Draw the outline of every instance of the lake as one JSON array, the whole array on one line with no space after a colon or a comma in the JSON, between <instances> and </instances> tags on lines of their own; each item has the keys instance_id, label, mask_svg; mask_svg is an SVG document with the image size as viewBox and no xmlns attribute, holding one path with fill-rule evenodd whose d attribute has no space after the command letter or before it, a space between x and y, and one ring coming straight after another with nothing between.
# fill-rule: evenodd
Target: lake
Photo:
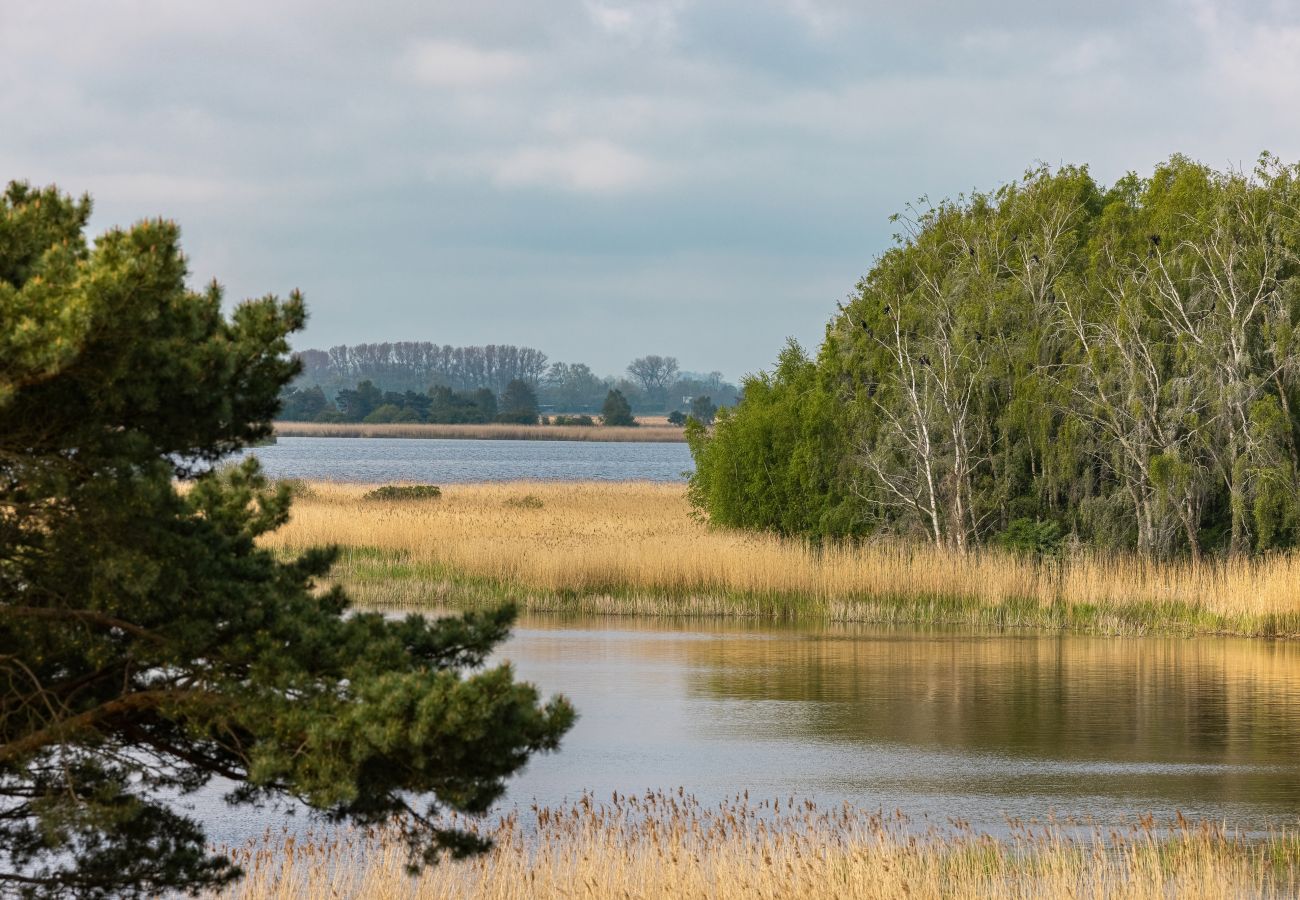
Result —
<instances>
[{"instance_id":1,"label":"lake","mask_svg":"<svg viewBox=\"0 0 1300 900\"><path fill-rule=\"evenodd\" d=\"M378 483L404 481L435 483L439 484L527 479L560 480L630 480L681 481L694 464L685 443L372 438L308 438L280 437L276 443L249 451L259 458L270 477Z\"/></svg>"},{"instance_id":2,"label":"lake","mask_svg":"<svg viewBox=\"0 0 1300 900\"><path fill-rule=\"evenodd\" d=\"M758 797L792 796L904 811L930 823L957 816L986 831L1000 832L1008 817L1079 816L1105 824L1131 822L1137 813L1221 820L1253 832L1297 823L1300 791L1300 643L1213 637L1103 637L1013 632L992 633L837 626L780 627L717 620L581 619L528 616L499 653L546 694L564 692L582 716L558 754L536 758L512 784L505 805L560 802L592 789L598 796L681 786L709 802L747 790ZM285 438L256 452L272 476L364 481L488 481L520 478L680 480L691 461L685 445L520 441ZM195 809L218 841L241 842L281 819L271 811L226 810L213 789L198 796Z\"/></svg>"},{"instance_id":3,"label":"lake","mask_svg":"<svg viewBox=\"0 0 1300 900\"><path fill-rule=\"evenodd\" d=\"M746 790L758 798L781 796L905 811L924 823L962 817L983 831L1002 832L1007 817L1086 816L1101 824L1131 822L1138 813L1220 820L1253 832L1297 823L1300 787L1300 644L1227 638L1127 638L840 627L771 627L714 621L689 623L631 618L570 620L530 615L499 653L547 694L562 692L574 702L581 717L557 754L536 758L512 784L505 806L576 799L585 788L606 799L611 794L682 786L708 803ZM260 831L269 819L207 807L203 816L216 839L235 842Z\"/></svg>"}]
</instances>

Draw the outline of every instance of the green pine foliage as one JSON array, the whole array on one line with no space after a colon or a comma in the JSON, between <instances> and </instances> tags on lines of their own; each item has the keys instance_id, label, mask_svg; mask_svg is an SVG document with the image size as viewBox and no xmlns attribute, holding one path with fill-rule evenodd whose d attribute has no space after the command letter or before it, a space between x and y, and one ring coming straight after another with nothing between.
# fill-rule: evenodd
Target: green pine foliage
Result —
<instances>
[{"instance_id":1,"label":"green pine foliage","mask_svg":"<svg viewBox=\"0 0 1300 900\"><path fill-rule=\"evenodd\" d=\"M1175 156L1145 179L1131 174L1109 187L1097 184L1085 167L1038 168L996 191L917 205L896 218L901 232L829 324L816 360L788 346L773 372L747 380L742 402L710 431L691 429L697 467L690 489L695 502L720 524L822 536L894 533L962 549L989 542L1019 543L1012 524L1030 522L1103 548L1126 548L1153 555L1262 552L1300 542L1300 360L1292 336L1300 307L1300 170L1266 155L1251 173L1219 172Z\"/></svg>"},{"instance_id":2,"label":"green pine foliage","mask_svg":"<svg viewBox=\"0 0 1300 900\"><path fill-rule=\"evenodd\" d=\"M328 548L281 561L257 539L287 521L293 486L269 484L254 461L213 468L224 455L268 436L280 389L297 373L286 339L306 318L302 298L249 300L223 316L219 286L190 290L176 224L154 220L85 241L89 202L12 183L0 202L0 550L0 893L42 897L146 896L223 885L239 875L229 858L209 852L201 825L159 797L196 790L218 776L230 782L232 804L294 797L335 818L364 824L408 814L415 861L481 849L479 838L435 824L439 810L485 811L532 753L554 749L575 715L563 698L544 702L505 665L483 666L512 623L511 608L433 621L352 611L341 591L316 589L335 557Z\"/></svg>"}]
</instances>

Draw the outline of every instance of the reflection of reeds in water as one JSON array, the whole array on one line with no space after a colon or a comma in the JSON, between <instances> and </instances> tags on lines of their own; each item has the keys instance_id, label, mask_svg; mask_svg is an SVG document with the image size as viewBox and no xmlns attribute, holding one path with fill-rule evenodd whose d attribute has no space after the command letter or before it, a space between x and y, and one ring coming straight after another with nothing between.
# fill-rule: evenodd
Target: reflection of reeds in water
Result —
<instances>
[{"instance_id":1,"label":"reflection of reeds in water","mask_svg":"<svg viewBox=\"0 0 1300 900\"><path fill-rule=\"evenodd\" d=\"M1128 633L1164 627L1252 634L1300 634L1300 556L1291 553L1258 560L1164 563L1121 556L1082 556L1066 562L1043 564L991 550L963 555L916 544L878 543L818 547L770 535L715 529L693 516L682 485L642 483L527 483L447 486L442 498L422 503L363 503L364 486L317 484L296 502L292 522L268 540L283 549L331 543L346 547L339 573L364 601L464 603L513 596L534 608L612 613L757 615L772 618L814 616L840 620L1069 627ZM541 504L509 503L526 494Z\"/></svg>"},{"instance_id":2,"label":"reflection of reeds in water","mask_svg":"<svg viewBox=\"0 0 1300 900\"><path fill-rule=\"evenodd\" d=\"M811 803L785 799L753 804L743 797L708 807L680 792L615 798L600 805L587 796L575 804L505 818L489 831L497 845L487 855L464 862L445 861L412 878L404 872L405 848L392 831L340 831L302 838L264 838L231 853L248 876L225 896L246 900L302 898L540 898L798 898L1028 898L1101 897L1162 898L1288 897L1300 888L1300 842L1286 834L1250 842L1212 825L1177 821L1160 828L1147 817L1124 829L1098 829L1058 823L1011 823L1004 838L975 833L960 821L923 829L900 814L867 814L849 806L824 810Z\"/></svg>"},{"instance_id":3,"label":"reflection of reeds in water","mask_svg":"<svg viewBox=\"0 0 1300 900\"><path fill-rule=\"evenodd\" d=\"M465 424L388 423L384 424L276 422L274 431L278 437L374 437L462 439L551 440L635 442L685 442L684 430L677 426L646 423L635 427L605 426L518 425L502 423Z\"/></svg>"}]
</instances>

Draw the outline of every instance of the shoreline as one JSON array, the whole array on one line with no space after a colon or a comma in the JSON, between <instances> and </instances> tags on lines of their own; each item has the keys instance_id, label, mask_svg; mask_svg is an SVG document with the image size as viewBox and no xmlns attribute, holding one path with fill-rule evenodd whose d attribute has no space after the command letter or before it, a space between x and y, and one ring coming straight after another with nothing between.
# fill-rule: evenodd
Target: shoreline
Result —
<instances>
[{"instance_id":1,"label":"shoreline","mask_svg":"<svg viewBox=\"0 0 1300 900\"><path fill-rule=\"evenodd\" d=\"M1033 629L1046 633L1213 635L1300 639L1300 554L1208 563L1156 562L1130 557L1083 556L1067 561L1037 561L994 550L962 555L918 545L874 544L818 546L770 535L714 529L691 511L683 484L642 482L503 482L447 485L438 499L388 502L363 499L368 486L318 482L302 486L290 522L266 541L284 554L326 543L342 548L330 582L344 585L358 603L388 606L466 608L509 601L528 611L610 616L747 619L774 622L851 622L890 625Z\"/></svg>"},{"instance_id":2,"label":"shoreline","mask_svg":"<svg viewBox=\"0 0 1300 900\"><path fill-rule=\"evenodd\" d=\"M275 437L296 437L444 439L572 441L587 442L618 442L685 443L684 430L678 426L650 424L632 427L595 425L589 426L523 425L497 423L471 424L388 423L384 424L277 422L273 423Z\"/></svg>"}]
</instances>

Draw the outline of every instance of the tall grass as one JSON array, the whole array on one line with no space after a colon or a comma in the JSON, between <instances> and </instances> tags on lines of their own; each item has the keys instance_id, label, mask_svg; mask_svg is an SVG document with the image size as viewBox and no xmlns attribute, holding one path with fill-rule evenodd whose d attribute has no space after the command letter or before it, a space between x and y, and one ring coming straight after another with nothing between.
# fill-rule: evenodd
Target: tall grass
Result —
<instances>
[{"instance_id":1,"label":"tall grass","mask_svg":"<svg viewBox=\"0 0 1300 900\"><path fill-rule=\"evenodd\" d=\"M607 613L729 615L842 620L1062 627L1133 633L1164 628L1257 635L1300 635L1300 557L1291 553L1257 560L1164 563L1127 556L1084 555L1064 562L1041 563L992 550L962 555L913 544L887 543L819 547L770 535L714 529L692 514L681 484L528 482L447 486L441 498L424 502L386 503L362 500L368 486L317 483L296 502L291 522L268 540L286 551L325 543L345 547L338 574L362 599L387 602L455 604L512 597L533 608Z\"/></svg>"},{"instance_id":2,"label":"tall grass","mask_svg":"<svg viewBox=\"0 0 1300 900\"><path fill-rule=\"evenodd\" d=\"M607 442L685 442L683 428L664 424L632 427L612 426L588 426L522 425L498 423L470 424L387 423L383 424L275 422L275 434L279 437L362 437L535 440L561 440Z\"/></svg>"},{"instance_id":3,"label":"tall grass","mask_svg":"<svg viewBox=\"0 0 1300 900\"><path fill-rule=\"evenodd\" d=\"M921 831L902 814L868 813L847 806L829 809L791 799L752 803L743 796L708 808L687 794L655 793L597 804L589 797L558 809L533 808L524 819L510 814L489 830L497 845L485 856L461 862L445 861L412 878L404 871L405 850L392 831L334 832L304 838L267 836L231 853L248 878L223 895L231 900L287 900L294 898L385 898L495 900L570 898L875 898L1056 898L1095 897L1164 898L1289 897L1300 889L1300 843L1288 834L1251 842L1215 826L1177 821L1162 829L1146 818L1124 829L1103 830L1052 823L1037 826L1011 822L1005 838L976 833L960 821Z\"/></svg>"}]
</instances>

